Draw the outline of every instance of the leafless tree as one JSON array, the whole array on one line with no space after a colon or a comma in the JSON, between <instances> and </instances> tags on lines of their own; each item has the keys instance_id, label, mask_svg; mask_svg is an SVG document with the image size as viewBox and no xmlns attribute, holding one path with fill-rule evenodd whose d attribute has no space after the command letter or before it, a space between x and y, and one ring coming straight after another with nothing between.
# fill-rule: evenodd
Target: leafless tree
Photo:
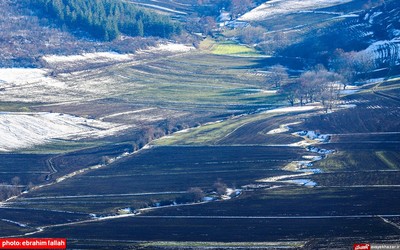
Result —
<instances>
[{"instance_id":1,"label":"leafless tree","mask_svg":"<svg viewBox=\"0 0 400 250\"><path fill-rule=\"evenodd\" d=\"M248 26L244 28L240 30L239 29L238 36L239 40L244 43L247 44L257 44L265 40L265 37L266 29L263 28L259 26L256 27L252 26Z\"/></svg>"},{"instance_id":2,"label":"leafless tree","mask_svg":"<svg viewBox=\"0 0 400 250\"><path fill-rule=\"evenodd\" d=\"M224 195L225 194L227 189L227 185L226 184L222 182L222 180L218 179L220 180L218 180L214 183L213 188L216 193L220 195Z\"/></svg>"},{"instance_id":3,"label":"leafless tree","mask_svg":"<svg viewBox=\"0 0 400 250\"><path fill-rule=\"evenodd\" d=\"M271 73L267 75L267 77L266 81L272 83L276 88L280 88L283 85L287 84L289 80L289 77L287 71L285 67L279 64L278 64L271 67L270 70Z\"/></svg>"},{"instance_id":4,"label":"leafless tree","mask_svg":"<svg viewBox=\"0 0 400 250\"><path fill-rule=\"evenodd\" d=\"M342 82L342 77L338 74L334 72L329 71L323 68L318 69L304 72L299 78L299 88L300 102L302 106L305 103L302 101L309 102L320 101L323 105L326 111L333 108L337 101L339 97L339 93Z\"/></svg>"},{"instance_id":5,"label":"leafless tree","mask_svg":"<svg viewBox=\"0 0 400 250\"><path fill-rule=\"evenodd\" d=\"M345 89L348 84L353 84L357 79L361 75L367 76L368 72L372 70L374 66L374 62L370 55L360 52L350 51L352 52L346 52L341 49L337 49L334 54L334 56L331 62L332 69L343 77L343 88Z\"/></svg>"},{"instance_id":6,"label":"leafless tree","mask_svg":"<svg viewBox=\"0 0 400 250\"><path fill-rule=\"evenodd\" d=\"M21 181L20 177L16 176L11 179L11 184L15 186L18 186L19 185Z\"/></svg>"},{"instance_id":7,"label":"leafless tree","mask_svg":"<svg viewBox=\"0 0 400 250\"><path fill-rule=\"evenodd\" d=\"M188 197L189 199L197 202L197 201L201 201L205 196L205 194L202 189L197 187L193 187L188 190Z\"/></svg>"},{"instance_id":8,"label":"leafless tree","mask_svg":"<svg viewBox=\"0 0 400 250\"><path fill-rule=\"evenodd\" d=\"M287 100L291 106L294 106L295 102L299 99L300 89L299 85L297 82L293 82L288 84L287 84L280 89L280 93L285 95Z\"/></svg>"},{"instance_id":9,"label":"leafless tree","mask_svg":"<svg viewBox=\"0 0 400 250\"><path fill-rule=\"evenodd\" d=\"M239 15L243 14L253 7L254 5L253 1L251 0L231 0L231 2L229 6L229 10L234 18L238 17Z\"/></svg>"}]
</instances>

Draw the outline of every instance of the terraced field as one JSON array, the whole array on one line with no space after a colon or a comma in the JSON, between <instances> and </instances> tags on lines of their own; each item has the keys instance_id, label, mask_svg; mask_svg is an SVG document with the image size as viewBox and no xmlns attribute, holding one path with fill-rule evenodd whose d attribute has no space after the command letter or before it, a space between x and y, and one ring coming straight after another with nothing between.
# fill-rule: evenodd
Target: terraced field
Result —
<instances>
[{"instance_id":1,"label":"terraced field","mask_svg":"<svg viewBox=\"0 0 400 250\"><path fill-rule=\"evenodd\" d=\"M298 75L313 59L262 57L256 50L234 43L212 42L205 51L195 51L191 46L161 47L127 56L111 55L119 58L78 62L68 58L48 60L48 70L24 70L18 78L5 81L5 89L0 92L0 110L68 114L77 116L84 125L90 119L126 127L121 133L107 133L99 138L72 139L48 138L45 144L31 148L20 148L21 152L0 154L0 179L3 186L20 188L24 193L0 203L0 236L68 237L69 247L76 249L187 249L206 248L237 249L281 247L291 249L329 249L333 247L347 249L355 242L384 242L400 240L399 222L400 112L396 77L362 87L358 91L342 97L342 106L331 113L325 113L318 104L289 108L284 98L265 83L263 71L267 66L280 63L291 68L291 74ZM359 8L364 1L355 0L338 6L287 14L284 20L290 20L290 25L275 18L263 23L270 31L267 36L283 35L291 41L286 48L298 50L293 44L314 44L314 40L305 38L310 32L320 37L335 31L337 27L349 27L347 36L359 39L369 38L367 26L360 26L351 10ZM193 6L184 1L137 1L135 3L178 17L191 13ZM323 142L302 135L297 131L309 131L315 134L323 134L331 139ZM10 184L15 175L21 178L19 185Z\"/></svg>"},{"instance_id":2,"label":"terraced field","mask_svg":"<svg viewBox=\"0 0 400 250\"><path fill-rule=\"evenodd\" d=\"M172 203L175 199L181 197L189 188L199 187L206 191L212 190L215 182L220 180L230 187L239 187L252 182L260 178L265 178L285 173L278 168L292 161L300 159L301 150L294 148L268 147L224 146L222 147L159 147L141 152L109 166L39 190L28 194L13 202L14 206L45 208L49 209L57 203L58 208L63 208L69 211L84 211L88 213L111 213L121 208L128 207L135 209L151 205L157 201Z\"/></svg>"},{"instance_id":3,"label":"terraced field","mask_svg":"<svg viewBox=\"0 0 400 250\"><path fill-rule=\"evenodd\" d=\"M306 110L270 112L243 116L202 126L158 140L154 146L100 168L50 186L41 188L9 202L9 206L41 212L55 209L77 213L82 216L83 223L75 223L72 218L69 224L50 225L34 235L58 237L68 234L72 245L84 249L102 245L121 248L140 247L146 249L170 247L177 243L181 247L188 247L224 244L219 242L234 242L234 247L246 246L257 243L259 248L276 244L290 248L322 246L328 238L338 246L351 245L353 241L380 241L398 239L398 229L386 221L399 216L398 198L400 187L398 180L398 129L390 124L380 127L366 122L369 116L397 117L397 103L382 96L360 92L343 100L349 104L356 104L357 108L340 110L329 114ZM322 160L317 160L301 171L284 167L319 155L303 148L304 139L291 133L306 129L313 129L333 135L330 143L317 145L322 148L336 150L333 155L323 155ZM214 182L222 182L231 188L241 188L240 196L231 199L194 204L184 202L189 188L198 187L208 194L212 194ZM18 217L8 214L8 221L19 221ZM311 174L312 169L320 168L324 172ZM127 208L138 213L120 213ZM357 109L364 109L374 113L361 112ZM152 241L148 245L137 241ZM378 105L383 108L376 109L370 108ZM306 183L315 182L315 187ZM25 223L36 223L28 219ZM157 225L157 231L152 230Z\"/></svg>"}]
</instances>

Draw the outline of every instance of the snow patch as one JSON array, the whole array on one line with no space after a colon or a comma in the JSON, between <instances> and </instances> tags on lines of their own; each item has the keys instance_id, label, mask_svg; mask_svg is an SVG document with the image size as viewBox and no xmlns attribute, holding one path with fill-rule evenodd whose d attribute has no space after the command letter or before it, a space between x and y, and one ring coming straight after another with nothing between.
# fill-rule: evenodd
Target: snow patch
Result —
<instances>
[{"instance_id":1,"label":"snow patch","mask_svg":"<svg viewBox=\"0 0 400 250\"><path fill-rule=\"evenodd\" d=\"M262 90L259 92L266 94L277 94L278 91L276 90Z\"/></svg>"},{"instance_id":2,"label":"snow patch","mask_svg":"<svg viewBox=\"0 0 400 250\"><path fill-rule=\"evenodd\" d=\"M292 122L294 123L289 123L280 125L280 127L276 129L270 130L270 131L266 133L269 134L278 134L290 131L290 127L289 126L291 125L295 125L300 123L302 122Z\"/></svg>"},{"instance_id":3,"label":"snow patch","mask_svg":"<svg viewBox=\"0 0 400 250\"><path fill-rule=\"evenodd\" d=\"M4 112L0 114L0 133L1 137L0 144L0 151L11 151L19 149L32 147L38 145L49 143L53 140L76 140L90 137L94 138L103 137L114 134L129 127L117 124L102 122L96 120L57 113L22 113Z\"/></svg>"},{"instance_id":4,"label":"snow patch","mask_svg":"<svg viewBox=\"0 0 400 250\"><path fill-rule=\"evenodd\" d=\"M56 55L49 55L42 57L47 63L58 63L73 62L91 60L96 60L96 62L104 62L112 60L113 61L122 61L129 60L133 57L132 56L131 54L121 54L114 52L98 52L94 53L86 53L79 55L62 56Z\"/></svg>"},{"instance_id":5,"label":"snow patch","mask_svg":"<svg viewBox=\"0 0 400 250\"><path fill-rule=\"evenodd\" d=\"M257 7L251 11L245 14L237 20L246 21L260 21L270 17L288 14L292 13L308 11L324 8L341 4L353 1L351 0L271 0Z\"/></svg>"},{"instance_id":6,"label":"snow patch","mask_svg":"<svg viewBox=\"0 0 400 250\"><path fill-rule=\"evenodd\" d=\"M310 187L314 187L318 184L317 183L309 179L292 179L294 180L289 180L284 182L291 183L298 184L298 185Z\"/></svg>"},{"instance_id":7,"label":"snow patch","mask_svg":"<svg viewBox=\"0 0 400 250\"><path fill-rule=\"evenodd\" d=\"M179 53L188 52L195 49L193 46L191 46L183 44L167 43L168 44L163 44L156 46L158 47L153 47L148 49L139 51L138 53L155 52L170 52Z\"/></svg>"},{"instance_id":8,"label":"snow patch","mask_svg":"<svg viewBox=\"0 0 400 250\"><path fill-rule=\"evenodd\" d=\"M383 63L389 63L397 65L400 65L400 40L394 39L390 40L388 40L378 41L372 44L366 49L364 51L360 51L358 54L361 56L368 56L373 58L378 61L380 61Z\"/></svg>"},{"instance_id":9,"label":"snow patch","mask_svg":"<svg viewBox=\"0 0 400 250\"><path fill-rule=\"evenodd\" d=\"M79 64L91 62L92 63L120 62L125 62L135 60L137 54L142 54L152 52L167 52L178 53L187 52L195 48L194 47L182 44L168 43L166 44L161 44L155 47L151 47L143 50L139 50L135 53L127 54L122 54L115 52L105 52L85 53L78 55L70 55L66 56L54 55L47 55L42 57L43 60L50 64Z\"/></svg>"},{"instance_id":10,"label":"snow patch","mask_svg":"<svg viewBox=\"0 0 400 250\"><path fill-rule=\"evenodd\" d=\"M311 140L314 140L320 142L327 142L330 140L331 136L327 134L321 134L314 131L308 131L304 130L304 131L295 132L294 135L299 135L297 136L305 137Z\"/></svg>"},{"instance_id":11,"label":"snow patch","mask_svg":"<svg viewBox=\"0 0 400 250\"><path fill-rule=\"evenodd\" d=\"M270 110L265 111L265 113L284 113L297 112L301 112L313 110L319 108L318 106L299 106L295 107L290 107L278 108Z\"/></svg>"},{"instance_id":12,"label":"snow patch","mask_svg":"<svg viewBox=\"0 0 400 250\"><path fill-rule=\"evenodd\" d=\"M6 89L11 87L13 88L18 87L22 87L28 84L45 84L51 87L57 87L61 88L64 87L64 83L46 76L48 73L47 71L42 69L28 68L0 68L0 87Z\"/></svg>"},{"instance_id":13,"label":"snow patch","mask_svg":"<svg viewBox=\"0 0 400 250\"><path fill-rule=\"evenodd\" d=\"M344 104L340 105L337 107L346 109L351 108L355 108L358 106L355 104Z\"/></svg>"},{"instance_id":14,"label":"snow patch","mask_svg":"<svg viewBox=\"0 0 400 250\"><path fill-rule=\"evenodd\" d=\"M307 151L320 154L322 155L326 155L335 153L335 150L331 150L319 148L314 146L308 146L306 149Z\"/></svg>"}]
</instances>

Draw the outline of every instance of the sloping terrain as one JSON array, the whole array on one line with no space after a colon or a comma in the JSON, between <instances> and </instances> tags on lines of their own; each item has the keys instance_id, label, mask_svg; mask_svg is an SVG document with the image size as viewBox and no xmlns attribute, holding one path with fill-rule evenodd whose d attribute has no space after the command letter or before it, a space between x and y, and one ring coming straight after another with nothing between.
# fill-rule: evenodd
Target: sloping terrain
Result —
<instances>
[{"instance_id":1,"label":"sloping terrain","mask_svg":"<svg viewBox=\"0 0 400 250\"><path fill-rule=\"evenodd\" d=\"M399 62L399 15L400 7L398 1L386 1L383 5L373 0L369 5L362 1L355 0L351 1L309 1L270 1L239 18L253 24L263 26L268 29L267 38L264 43L268 46L275 44L274 48L278 48L278 53L283 56L308 58L314 59L321 63L327 64L328 60L336 49L342 49L347 52L352 51L359 52L360 56L372 58L374 64L372 68L377 69L384 67L398 68Z\"/></svg>"},{"instance_id":2,"label":"sloping terrain","mask_svg":"<svg viewBox=\"0 0 400 250\"><path fill-rule=\"evenodd\" d=\"M157 41L153 38L144 38L140 37L134 38L128 37L110 42L99 42L95 40L87 38L87 34L80 32L72 32L67 29L62 29L58 26L45 19L41 19L34 15L27 6L27 1L5 0L0 2L0 13L2 17L0 20L0 60L0 67L44 67L43 62L40 58L44 55L74 55L83 53L98 52L105 52L114 51L124 53L131 53L141 49L156 45Z\"/></svg>"},{"instance_id":3,"label":"sloping terrain","mask_svg":"<svg viewBox=\"0 0 400 250\"><path fill-rule=\"evenodd\" d=\"M338 48L376 56L376 67L392 66L397 64L396 46L397 40L398 2L387 0L386 5L368 6L362 11L365 0L313 1L273 0L254 10L262 13L253 22L268 28L267 37L288 38L276 53L279 57L262 57L259 52L234 43L218 40L207 49L199 50L193 46L168 42L127 54L110 52L111 43L88 42L94 46L92 51L57 53L37 52L42 69L4 68L0 69L0 149L8 152L0 152L0 237L54 237L67 238L69 247L76 249L350 249L355 242L393 243L400 241L400 183L398 178L400 171L400 84L397 76L365 80L336 93L339 98L331 109L325 109L323 104L315 102L289 107L285 94L265 78L265 65L279 63L289 67L291 81ZM190 14L192 1L137 1L150 8L174 15ZM290 62L286 56L296 56ZM99 52L104 45L108 50Z\"/></svg>"}]
</instances>

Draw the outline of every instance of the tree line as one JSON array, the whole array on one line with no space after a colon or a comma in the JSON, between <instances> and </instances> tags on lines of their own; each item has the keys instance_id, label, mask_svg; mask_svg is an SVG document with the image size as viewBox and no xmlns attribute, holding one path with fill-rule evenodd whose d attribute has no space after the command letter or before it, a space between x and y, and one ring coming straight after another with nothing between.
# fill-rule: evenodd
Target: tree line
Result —
<instances>
[{"instance_id":1,"label":"tree line","mask_svg":"<svg viewBox=\"0 0 400 250\"><path fill-rule=\"evenodd\" d=\"M360 81L370 78L371 73L375 67L375 61L369 54L352 51L346 52L342 49L336 49L329 61L327 67L321 64L319 64L312 68L303 72L299 77L290 78L286 68L279 64L269 67L268 73L265 79L265 83L271 85L287 98L287 100L292 106L297 103L301 105L314 102L320 102L324 107L326 111L335 107L339 100L341 90L345 90L348 85L353 85Z\"/></svg>"},{"instance_id":2,"label":"tree line","mask_svg":"<svg viewBox=\"0 0 400 250\"><path fill-rule=\"evenodd\" d=\"M95 38L106 41L111 41L117 38L122 34L130 36L155 36L165 38L169 38L175 34L179 34L181 31L180 25L172 21L169 17L148 11L126 2L109 0L95 0L91 1L81 0L30 0L30 6L35 9L42 15L56 21L62 26L72 29L79 29L85 31Z\"/></svg>"}]
</instances>

